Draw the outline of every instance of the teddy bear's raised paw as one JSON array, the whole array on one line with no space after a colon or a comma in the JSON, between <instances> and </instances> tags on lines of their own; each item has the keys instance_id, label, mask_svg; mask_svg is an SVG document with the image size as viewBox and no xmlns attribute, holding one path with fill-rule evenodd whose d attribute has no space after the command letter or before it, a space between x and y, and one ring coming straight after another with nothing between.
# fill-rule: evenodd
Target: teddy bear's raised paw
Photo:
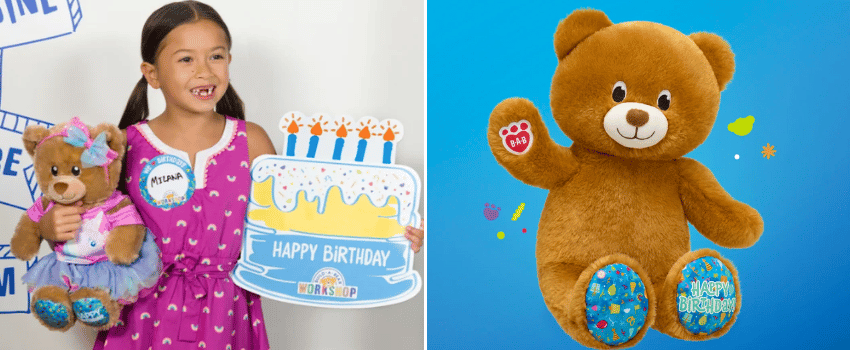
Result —
<instances>
[{"instance_id":1,"label":"teddy bear's raised paw","mask_svg":"<svg viewBox=\"0 0 850 350\"><path fill-rule=\"evenodd\" d=\"M498 135L501 137L503 146L512 154L519 155L525 154L531 147L533 140L533 135L531 129L531 124L526 120L521 120L517 122L513 122L508 125L501 128Z\"/></svg>"}]
</instances>

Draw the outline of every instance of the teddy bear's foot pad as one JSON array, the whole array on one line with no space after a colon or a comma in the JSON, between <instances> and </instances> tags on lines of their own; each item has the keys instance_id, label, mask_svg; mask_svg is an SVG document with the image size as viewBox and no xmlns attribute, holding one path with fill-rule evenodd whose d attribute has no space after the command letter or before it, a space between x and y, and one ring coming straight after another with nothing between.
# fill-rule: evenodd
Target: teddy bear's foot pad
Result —
<instances>
[{"instance_id":1,"label":"teddy bear's foot pad","mask_svg":"<svg viewBox=\"0 0 850 350\"><path fill-rule=\"evenodd\" d=\"M110 319L109 314L101 301L96 298L83 298L73 302L73 308L76 315L79 320L87 325L94 327L100 327L106 325Z\"/></svg>"},{"instance_id":2,"label":"teddy bear's foot pad","mask_svg":"<svg viewBox=\"0 0 850 350\"><path fill-rule=\"evenodd\" d=\"M586 298L586 316L588 330L597 340L610 346L620 345L632 339L644 325L647 315L648 301L644 284L636 272L627 265L615 263L603 267L596 272L590 282L590 287L587 291Z\"/></svg>"},{"instance_id":3,"label":"teddy bear's foot pad","mask_svg":"<svg viewBox=\"0 0 850 350\"><path fill-rule=\"evenodd\" d=\"M65 305L48 300L37 300L35 304L34 310L37 316L48 326L57 329L62 329L69 325L70 315Z\"/></svg>"},{"instance_id":4,"label":"teddy bear's foot pad","mask_svg":"<svg viewBox=\"0 0 850 350\"><path fill-rule=\"evenodd\" d=\"M735 311L736 303L736 286L731 272L719 259L709 256L696 259L685 266L682 271L682 277L677 286L677 299L679 322L690 332L696 335L709 335L721 328L731 319Z\"/></svg>"}]
</instances>

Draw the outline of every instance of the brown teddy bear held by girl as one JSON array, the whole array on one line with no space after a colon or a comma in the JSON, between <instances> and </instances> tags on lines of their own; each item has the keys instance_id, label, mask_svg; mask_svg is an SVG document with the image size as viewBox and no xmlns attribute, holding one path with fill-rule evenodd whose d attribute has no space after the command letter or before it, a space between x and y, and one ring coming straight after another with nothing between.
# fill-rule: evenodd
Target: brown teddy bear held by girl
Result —
<instances>
[{"instance_id":1,"label":"brown teddy bear held by girl","mask_svg":"<svg viewBox=\"0 0 850 350\"><path fill-rule=\"evenodd\" d=\"M711 248L691 251L688 221L708 239L725 248L751 247L763 232L763 221L756 210L732 198L716 180L710 171L696 160L682 157L705 141L716 119L722 90L734 74L734 56L727 42L710 32L687 35L669 27L648 21L613 24L602 11L578 9L560 23L553 39L559 63L551 86L551 108L557 125L574 143L566 148L553 142L536 108L527 99L515 98L504 100L491 113L487 138L496 160L521 182L550 190L540 219L536 252L539 284L547 306L562 328L577 342L592 348L625 348L639 343L649 327L679 339L704 340L724 335L735 321L741 302L738 277L733 264Z\"/></svg>"}]
</instances>

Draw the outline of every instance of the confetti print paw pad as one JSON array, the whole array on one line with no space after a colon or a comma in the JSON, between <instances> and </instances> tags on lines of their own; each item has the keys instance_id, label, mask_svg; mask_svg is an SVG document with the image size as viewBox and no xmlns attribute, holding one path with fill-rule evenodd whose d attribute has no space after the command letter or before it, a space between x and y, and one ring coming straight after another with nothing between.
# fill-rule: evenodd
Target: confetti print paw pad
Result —
<instances>
[{"instance_id":1,"label":"confetti print paw pad","mask_svg":"<svg viewBox=\"0 0 850 350\"><path fill-rule=\"evenodd\" d=\"M504 147L513 154L517 155L521 155L527 152L531 147L533 139L530 123L524 119L520 121L511 123L507 126L501 128L499 132Z\"/></svg>"},{"instance_id":2,"label":"confetti print paw pad","mask_svg":"<svg viewBox=\"0 0 850 350\"><path fill-rule=\"evenodd\" d=\"M617 263L605 266L596 272L590 282L590 286L586 295L586 316L588 329L595 339L610 346L615 346L626 342L633 338L644 325L647 315L648 301L644 284L636 272L626 265Z\"/></svg>"},{"instance_id":3,"label":"confetti print paw pad","mask_svg":"<svg viewBox=\"0 0 850 350\"><path fill-rule=\"evenodd\" d=\"M66 307L62 304L47 300L38 300L33 307L36 314L44 323L53 328L60 329L66 327L70 320L70 316Z\"/></svg>"},{"instance_id":4,"label":"confetti print paw pad","mask_svg":"<svg viewBox=\"0 0 850 350\"><path fill-rule=\"evenodd\" d=\"M76 301L72 304L75 313L78 319L87 325L94 327L98 327L106 325L109 320L109 315L102 303L99 299L93 298L84 298Z\"/></svg>"},{"instance_id":5,"label":"confetti print paw pad","mask_svg":"<svg viewBox=\"0 0 850 350\"><path fill-rule=\"evenodd\" d=\"M697 335L709 335L721 328L732 318L736 307L736 286L731 272L719 259L712 257L702 257L691 262L684 267L677 289L677 299L679 318L680 323L690 332Z\"/></svg>"}]
</instances>

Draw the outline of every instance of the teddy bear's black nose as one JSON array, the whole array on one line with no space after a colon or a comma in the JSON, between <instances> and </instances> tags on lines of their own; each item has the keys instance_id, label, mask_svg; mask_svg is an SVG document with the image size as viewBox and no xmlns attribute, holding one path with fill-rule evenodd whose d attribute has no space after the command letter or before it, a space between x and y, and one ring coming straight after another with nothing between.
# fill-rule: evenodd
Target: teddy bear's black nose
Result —
<instances>
[{"instance_id":1,"label":"teddy bear's black nose","mask_svg":"<svg viewBox=\"0 0 850 350\"><path fill-rule=\"evenodd\" d=\"M55 192L60 195L65 194L63 193L67 190L68 186L66 183L57 183L53 186Z\"/></svg>"},{"instance_id":2,"label":"teddy bear's black nose","mask_svg":"<svg viewBox=\"0 0 850 350\"><path fill-rule=\"evenodd\" d=\"M631 125L636 127L640 127L644 125L648 122L649 116L648 112L638 109L630 109L627 113L626 118L627 122Z\"/></svg>"}]
</instances>

